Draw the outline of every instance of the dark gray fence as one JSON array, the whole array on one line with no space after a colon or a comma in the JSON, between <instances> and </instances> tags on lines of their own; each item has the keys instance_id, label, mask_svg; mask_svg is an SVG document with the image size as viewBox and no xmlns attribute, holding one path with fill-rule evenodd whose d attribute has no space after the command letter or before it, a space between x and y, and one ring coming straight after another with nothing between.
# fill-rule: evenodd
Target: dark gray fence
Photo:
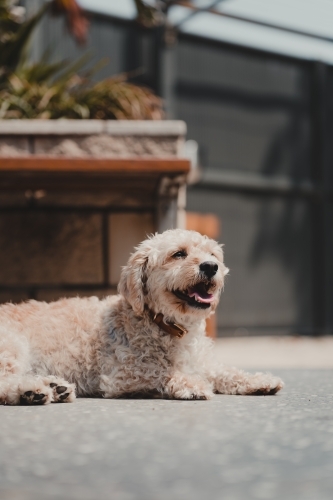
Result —
<instances>
[{"instance_id":1,"label":"dark gray fence","mask_svg":"<svg viewBox=\"0 0 333 500\"><path fill-rule=\"evenodd\" d=\"M333 208L332 204L333 154L330 138L333 134L333 69L321 63L293 59L180 34L176 44L166 49L160 44L161 32L141 29L132 23L92 14L89 47L95 61L107 56L110 63L98 76L103 77L125 71L144 70L135 79L152 87L164 96L170 117L186 120L188 127L188 138L198 141L203 172L202 181L188 190L188 210L216 213L221 221L220 239L225 245L226 261L231 270L218 314L219 334L276 333L322 334L332 332L333 316L331 304L333 296L332 238ZM46 48L53 48L53 58L73 57L81 53L67 35L62 20L52 18L44 21L34 41L34 57L39 57Z\"/></svg>"}]
</instances>

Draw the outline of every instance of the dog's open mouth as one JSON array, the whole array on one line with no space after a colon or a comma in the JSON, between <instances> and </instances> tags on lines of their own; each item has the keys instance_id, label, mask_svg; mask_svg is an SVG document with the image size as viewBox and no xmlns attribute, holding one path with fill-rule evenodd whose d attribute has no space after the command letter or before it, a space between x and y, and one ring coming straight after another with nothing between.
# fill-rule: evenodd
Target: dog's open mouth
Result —
<instances>
[{"instance_id":1,"label":"dog's open mouth","mask_svg":"<svg viewBox=\"0 0 333 500\"><path fill-rule=\"evenodd\" d=\"M179 290L174 290L173 292L176 297L182 300L187 302L187 304L193 307L205 309L210 307L211 304L214 300L214 295L208 291L212 284L201 282L183 291Z\"/></svg>"}]
</instances>

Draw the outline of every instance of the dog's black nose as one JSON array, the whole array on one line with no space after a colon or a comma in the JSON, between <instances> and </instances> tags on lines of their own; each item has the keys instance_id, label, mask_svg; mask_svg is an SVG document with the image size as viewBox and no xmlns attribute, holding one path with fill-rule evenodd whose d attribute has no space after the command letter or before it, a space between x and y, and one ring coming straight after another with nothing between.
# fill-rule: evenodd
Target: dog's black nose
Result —
<instances>
[{"instance_id":1,"label":"dog's black nose","mask_svg":"<svg viewBox=\"0 0 333 500\"><path fill-rule=\"evenodd\" d=\"M218 265L215 262L211 261L208 261L201 263L199 267L201 272L202 272L209 278L213 277L216 273L218 269Z\"/></svg>"}]
</instances>

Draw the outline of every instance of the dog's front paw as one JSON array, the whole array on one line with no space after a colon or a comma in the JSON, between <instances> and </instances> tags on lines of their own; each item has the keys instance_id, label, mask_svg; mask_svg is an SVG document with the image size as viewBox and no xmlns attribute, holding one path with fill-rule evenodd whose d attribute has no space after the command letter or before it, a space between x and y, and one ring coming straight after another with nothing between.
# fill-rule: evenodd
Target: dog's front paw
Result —
<instances>
[{"instance_id":1,"label":"dog's front paw","mask_svg":"<svg viewBox=\"0 0 333 500\"><path fill-rule=\"evenodd\" d=\"M212 398L213 396L213 392L208 388L204 389L184 387L177 390L171 394L171 397L175 399L188 400L208 400Z\"/></svg>"},{"instance_id":2,"label":"dog's front paw","mask_svg":"<svg viewBox=\"0 0 333 500\"><path fill-rule=\"evenodd\" d=\"M44 379L45 384L47 384L51 389L53 393L53 398L52 402L58 402L67 403L75 401L75 385L70 383L63 379L53 376L49 376Z\"/></svg>"},{"instance_id":3,"label":"dog's front paw","mask_svg":"<svg viewBox=\"0 0 333 500\"><path fill-rule=\"evenodd\" d=\"M204 380L198 377L194 376L190 376L178 373L171 378L166 385L165 390L166 395L171 398L175 399L188 400L208 400L212 398L213 394L212 385Z\"/></svg>"},{"instance_id":4,"label":"dog's front paw","mask_svg":"<svg viewBox=\"0 0 333 500\"><path fill-rule=\"evenodd\" d=\"M41 392L35 392L31 390L29 390L20 395L20 404L23 405L42 405L47 404L51 402L52 398L51 394L49 392L45 391L47 393Z\"/></svg>"}]
</instances>

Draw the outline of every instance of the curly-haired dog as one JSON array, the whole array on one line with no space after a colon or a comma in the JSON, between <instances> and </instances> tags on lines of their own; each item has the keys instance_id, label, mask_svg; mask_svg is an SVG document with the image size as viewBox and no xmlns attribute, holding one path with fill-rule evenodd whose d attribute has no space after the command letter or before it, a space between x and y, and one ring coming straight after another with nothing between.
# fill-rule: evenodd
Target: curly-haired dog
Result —
<instances>
[{"instance_id":1,"label":"curly-haired dog","mask_svg":"<svg viewBox=\"0 0 333 500\"><path fill-rule=\"evenodd\" d=\"M118 295L99 300L95 297L64 299L49 304L33 301L18 305L8 304L0 306L0 402L4 404L44 404L52 402L72 402L75 397L75 385L78 396L98 395L113 398L132 393L155 391L166 397L181 399L210 399L214 393L231 394L274 394L283 387L282 381L273 375L258 373L252 375L237 369L221 366L213 360L212 343L205 335L205 319L215 311L228 269L223 264L222 248L216 242L195 232L176 229L156 235L142 242L131 256L127 265L122 272Z\"/></svg>"}]
</instances>

